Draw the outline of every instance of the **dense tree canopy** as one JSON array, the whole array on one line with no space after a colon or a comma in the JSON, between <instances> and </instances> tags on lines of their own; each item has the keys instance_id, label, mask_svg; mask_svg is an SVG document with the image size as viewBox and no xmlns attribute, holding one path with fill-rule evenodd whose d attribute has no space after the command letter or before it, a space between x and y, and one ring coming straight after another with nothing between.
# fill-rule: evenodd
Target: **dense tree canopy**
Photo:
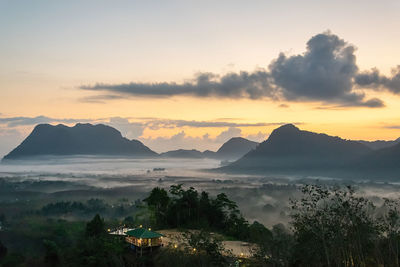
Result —
<instances>
[{"instance_id":1,"label":"dense tree canopy","mask_svg":"<svg viewBox=\"0 0 400 267\"><path fill-rule=\"evenodd\" d=\"M208 193L203 191L200 194L192 187L185 190L181 185L171 185L169 192L164 189L157 187L153 189L148 197L144 201L154 213L155 225L160 228L181 228L204 229L220 231L228 235L243 239L248 239L249 235L248 223L241 214L236 203L232 201L223 193L218 194L215 198L210 198Z\"/></svg>"},{"instance_id":2,"label":"dense tree canopy","mask_svg":"<svg viewBox=\"0 0 400 267\"><path fill-rule=\"evenodd\" d=\"M61 202L47 204L36 212L29 213L23 217L7 217L6 227L0 234L0 266L178 266L231 266L237 259L225 251L220 238L226 238L247 241L255 244L252 258L241 262L247 266L260 266L283 267L290 266L307 267L326 266L331 267L342 266L346 267L355 266L367 267L380 266L390 267L399 266L400 224L400 199L389 199L376 203L361 195L351 187L332 187L316 185L307 185L302 188L302 197L291 202L291 221L287 225L279 224L269 228L256 221L249 223L241 214L236 204L223 193L213 196L204 191L200 193L192 187L185 188L181 185L173 185L167 190L155 187L144 200L145 206L137 202L139 211L117 221L110 221L97 214L88 222L57 219L52 217L59 212L64 215L64 210L82 207L78 202ZM155 228L197 229L186 234L187 247L180 249L165 247L152 256L135 257L124 240L107 234L106 228L122 224L133 226L144 222L143 218ZM103 205L110 205L100 200L87 201L85 206L96 207L92 210L101 210ZM141 212L150 216L140 217ZM4 215L1 220L6 221ZM47 217L43 214L52 214ZM197 249L194 254L193 247Z\"/></svg>"}]
</instances>

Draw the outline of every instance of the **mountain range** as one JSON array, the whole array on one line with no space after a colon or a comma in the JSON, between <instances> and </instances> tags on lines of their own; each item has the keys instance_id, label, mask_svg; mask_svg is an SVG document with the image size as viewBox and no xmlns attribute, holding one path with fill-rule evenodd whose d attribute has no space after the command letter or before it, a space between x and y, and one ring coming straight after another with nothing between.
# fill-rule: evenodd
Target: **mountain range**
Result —
<instances>
[{"instance_id":1,"label":"mountain range","mask_svg":"<svg viewBox=\"0 0 400 267\"><path fill-rule=\"evenodd\" d=\"M380 149L371 147L369 143L342 139L342 138L319 133L304 131L291 124L287 124L276 129L272 132L268 139L261 143L255 150L251 151L238 160L227 166L220 168L224 171L250 173L289 173L321 175L325 174L338 175L342 176L344 174L369 176L370 174L377 175L390 173L391 176L397 176L400 169L400 144L393 141L393 145L384 147Z\"/></svg>"},{"instance_id":2,"label":"mountain range","mask_svg":"<svg viewBox=\"0 0 400 267\"><path fill-rule=\"evenodd\" d=\"M63 156L68 155L119 155L137 157L159 157L157 156L172 158L211 158L225 160L236 160L251 150L255 148L258 143L242 138L233 138L228 141L216 152L208 150L201 152L197 150L188 150L182 149L170 151L159 154L153 151L138 140L129 140L121 135L119 131L112 127L101 124L96 125L79 123L74 126L70 127L60 124L55 126L47 124L40 124L36 126L28 137L18 146L3 158L4 160L21 159L37 156L55 155L59 155Z\"/></svg>"},{"instance_id":3,"label":"mountain range","mask_svg":"<svg viewBox=\"0 0 400 267\"><path fill-rule=\"evenodd\" d=\"M260 144L240 137L231 138L216 151L207 150L203 152L196 150L179 149L158 154L137 140L129 140L121 135L119 131L109 126L103 125L79 124L69 127L61 124L55 126L44 124L37 125L29 136L17 147L4 157L5 160L29 158L34 156L55 155L121 155L135 157L194 158L210 158L233 162L219 169L228 172L255 173L269 173L331 175L354 174L366 176L372 175L377 176L381 175L400 176L400 139L392 141L378 141L374 142L345 140L339 137L302 130L291 124L287 124L275 129L265 141Z\"/></svg>"},{"instance_id":4,"label":"mountain range","mask_svg":"<svg viewBox=\"0 0 400 267\"><path fill-rule=\"evenodd\" d=\"M400 143L400 138L397 138L399 139L387 141L383 140L370 141L358 140L357 142L364 144L373 149L376 150L384 148L387 148L395 145Z\"/></svg>"},{"instance_id":5,"label":"mountain range","mask_svg":"<svg viewBox=\"0 0 400 267\"><path fill-rule=\"evenodd\" d=\"M159 154L163 157L180 158L210 158L224 160L236 160L240 158L247 153L256 148L259 143L252 141L246 139L241 137L235 137L230 139L221 146L216 152L208 150L202 152L194 149L190 150L181 149L166 152Z\"/></svg>"}]
</instances>

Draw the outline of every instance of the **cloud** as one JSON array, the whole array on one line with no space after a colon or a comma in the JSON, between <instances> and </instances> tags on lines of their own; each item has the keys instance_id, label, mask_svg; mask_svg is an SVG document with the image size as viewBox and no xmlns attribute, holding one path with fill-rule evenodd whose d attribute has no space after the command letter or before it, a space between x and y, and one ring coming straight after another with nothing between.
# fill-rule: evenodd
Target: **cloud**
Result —
<instances>
[{"instance_id":1,"label":"cloud","mask_svg":"<svg viewBox=\"0 0 400 267\"><path fill-rule=\"evenodd\" d=\"M246 136L247 139L258 142L261 142L267 139L267 134L260 131L260 132L256 133L258 134L253 134Z\"/></svg>"},{"instance_id":2,"label":"cloud","mask_svg":"<svg viewBox=\"0 0 400 267\"><path fill-rule=\"evenodd\" d=\"M27 117L17 116L19 117L0 117L0 124L6 125L10 127L27 126L45 123L63 123L67 124L82 123L105 123L120 129L129 129L136 136L146 128L157 130L163 128L169 129L186 127L199 128L215 128L238 127L255 127L278 126L286 124L288 122L258 123L249 123L231 122L232 118L227 118L227 121L207 121L185 120L178 120L159 118L139 118L131 117L133 118L114 117L106 118L86 119L82 118L78 119L74 118L53 118L45 116ZM292 122L299 125L304 123L301 122ZM134 127L137 129L132 129Z\"/></svg>"},{"instance_id":3,"label":"cloud","mask_svg":"<svg viewBox=\"0 0 400 267\"><path fill-rule=\"evenodd\" d=\"M400 125L388 125L384 126L384 128L389 129L400 129Z\"/></svg>"},{"instance_id":4,"label":"cloud","mask_svg":"<svg viewBox=\"0 0 400 267\"><path fill-rule=\"evenodd\" d=\"M303 55L287 56L281 52L278 58L271 63L269 67L274 82L280 89L286 100L318 100L324 102L333 102L348 106L380 107L383 103L378 99L365 100L365 94L353 91L353 78L359 70L356 64L356 58L354 54L355 47L347 43L342 39L335 35L327 32L313 36L307 43L307 50Z\"/></svg>"},{"instance_id":5,"label":"cloud","mask_svg":"<svg viewBox=\"0 0 400 267\"><path fill-rule=\"evenodd\" d=\"M274 126L278 126L286 124L286 122L266 123L239 123L224 121L205 121L185 120L181 120L159 119L148 120L145 124L151 129L155 130L161 128L169 128L184 127L203 128L207 128L230 127L257 127ZM301 122L296 124L302 124Z\"/></svg>"},{"instance_id":6,"label":"cloud","mask_svg":"<svg viewBox=\"0 0 400 267\"><path fill-rule=\"evenodd\" d=\"M211 150L215 151L224 143L233 137L243 137L253 141L260 142L264 141L267 137L266 133L259 132L253 135L243 135L241 129L233 127L227 129L220 132L216 137L212 138L207 133L200 137L195 137L189 136L183 131L169 137L145 138L139 138L143 143L158 152L164 152L172 150L181 149L196 149L202 151L207 150Z\"/></svg>"},{"instance_id":7,"label":"cloud","mask_svg":"<svg viewBox=\"0 0 400 267\"><path fill-rule=\"evenodd\" d=\"M209 134L205 134L200 137L196 137L188 136L185 131L181 131L178 133L170 137L144 138L139 138L144 144L155 150L159 152L163 152L171 150L182 149L196 149L201 151L208 150L212 150L216 151L222 144L230 139L229 138L242 136L241 129L233 127L227 129L222 131L214 138L210 138ZM264 139L260 140L263 141Z\"/></svg>"},{"instance_id":8,"label":"cloud","mask_svg":"<svg viewBox=\"0 0 400 267\"><path fill-rule=\"evenodd\" d=\"M144 130L146 127L144 123L138 122L131 122L126 118L116 117L112 117L107 124L117 129L122 132L124 136L130 139L136 139L142 135Z\"/></svg>"},{"instance_id":9,"label":"cloud","mask_svg":"<svg viewBox=\"0 0 400 267\"><path fill-rule=\"evenodd\" d=\"M71 118L62 119L52 118L44 116L39 116L35 117L4 117L0 118L0 124L5 124L9 127L24 126L41 124L46 123L53 123L55 122L60 123L64 123L71 124L69 123L87 122L91 122L94 120L84 119L69 119Z\"/></svg>"},{"instance_id":10,"label":"cloud","mask_svg":"<svg viewBox=\"0 0 400 267\"><path fill-rule=\"evenodd\" d=\"M226 130L222 132L215 138L216 142L218 142L223 143L227 141L233 137L236 137L241 136L241 129L235 127L231 127Z\"/></svg>"},{"instance_id":11,"label":"cloud","mask_svg":"<svg viewBox=\"0 0 400 267\"><path fill-rule=\"evenodd\" d=\"M216 143L214 139L209 138L209 134L206 134L201 137L193 137L186 135L185 131L180 131L180 132L170 137L144 138L140 138L140 142L141 141L152 149L158 152L164 152L172 150L181 149L196 149L201 151L209 149L211 150L215 150L221 145L218 143Z\"/></svg>"},{"instance_id":12,"label":"cloud","mask_svg":"<svg viewBox=\"0 0 400 267\"><path fill-rule=\"evenodd\" d=\"M192 79L181 84L173 83L139 83L117 84L107 84L99 83L93 86L87 85L79 87L84 90L101 91L106 91L125 95L140 96L152 96L165 97L181 95L186 95L200 97L206 97L243 98L258 99L266 96L271 97L275 96L268 80L270 74L265 71L260 69L251 73L243 71L238 74L234 73L230 73L221 76L213 73L199 73Z\"/></svg>"},{"instance_id":13,"label":"cloud","mask_svg":"<svg viewBox=\"0 0 400 267\"><path fill-rule=\"evenodd\" d=\"M372 70L363 72L358 74L355 78L355 82L358 86L370 88L375 89L384 89L389 91L395 94L400 94L400 65L392 69L392 76L388 77L384 75L381 75L378 69L374 68Z\"/></svg>"},{"instance_id":14,"label":"cloud","mask_svg":"<svg viewBox=\"0 0 400 267\"><path fill-rule=\"evenodd\" d=\"M100 95L90 96L84 97L80 99L81 102L92 103L103 103L103 104L110 100L112 100L121 99L125 97L118 95L108 95L102 94L104 95Z\"/></svg>"},{"instance_id":15,"label":"cloud","mask_svg":"<svg viewBox=\"0 0 400 267\"><path fill-rule=\"evenodd\" d=\"M20 143L21 143L24 137L24 135L19 131L15 129L11 129L6 126L0 126L0 159L14 148Z\"/></svg>"},{"instance_id":16,"label":"cloud","mask_svg":"<svg viewBox=\"0 0 400 267\"><path fill-rule=\"evenodd\" d=\"M369 82L365 82L367 74L360 74L356 62L355 47L337 36L329 32L325 32L314 36L307 42L306 51L302 54L290 56L282 53L268 65L268 69L258 69L252 72L242 71L238 73L230 73L223 75L212 73L199 73L193 78L182 83L144 83L136 82L117 84L98 83L94 85L82 85L79 89L100 92L100 95L87 98L99 101L121 97L169 97L176 96L211 97L240 99L244 98L251 99L263 99L293 101L318 101L328 105L364 107L376 108L385 106L383 101L377 98L368 99L365 94L359 90L359 85L363 84L372 87L384 86L393 92L398 92L400 87L400 67L391 79L378 75L378 79L374 76L369 78Z\"/></svg>"}]
</instances>

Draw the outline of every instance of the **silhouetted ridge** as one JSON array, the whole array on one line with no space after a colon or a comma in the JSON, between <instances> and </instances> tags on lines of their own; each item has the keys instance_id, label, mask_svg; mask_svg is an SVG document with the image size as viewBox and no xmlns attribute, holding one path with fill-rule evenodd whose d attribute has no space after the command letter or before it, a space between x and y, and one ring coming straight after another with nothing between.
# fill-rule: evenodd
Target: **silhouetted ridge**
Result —
<instances>
[{"instance_id":1,"label":"silhouetted ridge","mask_svg":"<svg viewBox=\"0 0 400 267\"><path fill-rule=\"evenodd\" d=\"M254 142L241 137L235 137L230 139L221 146L216 152L208 150L206 150L203 152L194 149L190 150L183 149L173 150L159 154L164 157L177 158L210 158L224 160L234 160L238 159L256 147L259 144L256 142Z\"/></svg>"},{"instance_id":2,"label":"silhouetted ridge","mask_svg":"<svg viewBox=\"0 0 400 267\"><path fill-rule=\"evenodd\" d=\"M352 161L370 153L371 149L364 145L354 141L345 140L340 138L301 130L292 124L288 124L275 129L267 140L261 143L255 150L248 153L242 158L231 165L227 168L239 169L262 170L278 170L283 171L299 169L299 170L312 169L337 168L341 167Z\"/></svg>"},{"instance_id":3,"label":"silhouetted ridge","mask_svg":"<svg viewBox=\"0 0 400 267\"><path fill-rule=\"evenodd\" d=\"M393 169L397 171L397 178L400 178L400 143L395 145L377 150L363 158L359 162L359 167L365 169L372 170L372 171L376 170L389 171Z\"/></svg>"},{"instance_id":4,"label":"silhouetted ridge","mask_svg":"<svg viewBox=\"0 0 400 267\"><path fill-rule=\"evenodd\" d=\"M177 158L201 158L205 157L202 152L199 151L194 149L190 150L180 149L176 150L174 150L166 152L160 154L160 156L164 157Z\"/></svg>"},{"instance_id":5,"label":"silhouetted ridge","mask_svg":"<svg viewBox=\"0 0 400 267\"><path fill-rule=\"evenodd\" d=\"M101 124L96 125L88 124L81 124L79 123L74 126L70 127L60 124L55 126L47 124L43 124L37 125L29 136L16 148L3 158L6 159L13 159L43 155L110 155L147 156L153 156L157 154L137 140L129 140L123 137L119 131L112 127Z\"/></svg>"},{"instance_id":6,"label":"silhouetted ridge","mask_svg":"<svg viewBox=\"0 0 400 267\"><path fill-rule=\"evenodd\" d=\"M271 137L275 136L288 135L292 135L297 134L301 131L299 128L292 124L285 124L273 130L273 131L270 136Z\"/></svg>"},{"instance_id":7,"label":"silhouetted ridge","mask_svg":"<svg viewBox=\"0 0 400 267\"><path fill-rule=\"evenodd\" d=\"M237 159L241 157L250 151L256 148L258 144L257 142L251 141L241 137L234 137L229 140L222 145L215 154L220 158L231 159Z\"/></svg>"},{"instance_id":8,"label":"silhouetted ridge","mask_svg":"<svg viewBox=\"0 0 400 267\"><path fill-rule=\"evenodd\" d=\"M357 140L357 142L364 144L371 148L375 150L377 150L390 147L400 143L400 138L395 139L397 140L386 141L382 140L371 141Z\"/></svg>"}]
</instances>

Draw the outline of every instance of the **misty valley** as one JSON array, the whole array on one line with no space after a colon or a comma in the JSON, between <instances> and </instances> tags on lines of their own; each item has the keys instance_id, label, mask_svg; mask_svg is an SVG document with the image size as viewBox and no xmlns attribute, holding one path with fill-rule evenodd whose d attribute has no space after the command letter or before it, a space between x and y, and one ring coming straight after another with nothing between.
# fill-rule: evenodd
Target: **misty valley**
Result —
<instances>
[{"instance_id":1,"label":"misty valley","mask_svg":"<svg viewBox=\"0 0 400 267\"><path fill-rule=\"evenodd\" d=\"M160 1L120 0L0 0L0 267L400 267L400 0L360 1L328 0L318 1L164 0Z\"/></svg>"},{"instance_id":2,"label":"misty valley","mask_svg":"<svg viewBox=\"0 0 400 267\"><path fill-rule=\"evenodd\" d=\"M238 148L237 138L233 147L223 149L225 157L217 156L210 151L207 156L193 155L193 150L180 150L159 155L149 155L149 150L139 147L146 155L117 155L125 153L88 153L84 150L78 155L63 153L64 149L74 149L67 139L61 139L59 130L54 136L47 134L44 141L34 132L13 152L22 155L28 151L28 156L11 159L7 155L0 165L0 266L236 266L353 266L397 266L400 217L398 193L400 186L395 176L363 177L362 172L349 179L350 174L334 176L331 163L325 166L323 160L312 166L306 161L294 160L300 165L293 165L294 150L299 150L302 158L306 153L300 146L308 143L310 160L314 161L310 154L319 155L321 149L332 157L341 150L327 151L326 135L320 141L308 140L315 135L289 127L289 134L283 125L264 143ZM148 229L163 236L158 250L139 254L124 238L110 233L131 233L124 229ZM264 161L250 172L247 166L238 172L235 168L242 160L249 164L252 154L265 150L270 154L252 161ZM288 139L295 140L298 133L307 135L298 144L292 143L290 152L282 149ZM100 142L91 146L91 141L83 140L87 147L79 145L79 149L102 149ZM350 143L366 153L376 151L361 143ZM280 168L286 152L287 173ZM279 168L270 167L275 152ZM59 151L46 152L45 144ZM326 175L322 175L320 166L326 167ZM99 134L96 130L91 137L92 141ZM335 147L342 141L335 138ZM275 142L274 138L287 140ZM389 148L398 146L396 141ZM61 140L61 146L54 145ZM99 140L109 140L103 136Z\"/></svg>"},{"instance_id":3,"label":"misty valley","mask_svg":"<svg viewBox=\"0 0 400 267\"><path fill-rule=\"evenodd\" d=\"M229 139L217 151L179 150L156 153L139 141L126 139L117 129L105 125L79 124L73 126L41 124L18 146L3 158L0 167L0 266L253 266L396 266L399 256L400 228L399 191L397 155L400 151L399 141L378 142L354 141L301 130L292 124L283 125L274 130L266 141L259 143L237 137Z\"/></svg>"}]
</instances>

